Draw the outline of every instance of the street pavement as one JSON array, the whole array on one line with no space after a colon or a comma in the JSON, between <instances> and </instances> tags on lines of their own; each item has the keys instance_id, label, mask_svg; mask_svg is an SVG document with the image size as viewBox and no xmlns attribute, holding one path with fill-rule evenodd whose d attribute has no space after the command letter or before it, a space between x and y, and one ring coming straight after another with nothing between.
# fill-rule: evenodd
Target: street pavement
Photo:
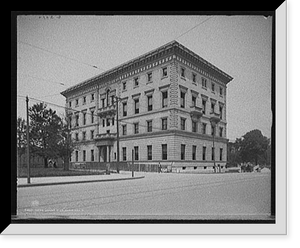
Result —
<instances>
[{"instance_id":1,"label":"street pavement","mask_svg":"<svg viewBox=\"0 0 300 248\"><path fill-rule=\"evenodd\" d=\"M135 172L135 177L145 177L138 180L105 181L89 183L79 183L31 187L17 187L17 218L23 219L32 218L91 219L217 219L270 219L271 198L271 173L237 173L215 174L151 173ZM118 176L121 178L130 177L131 173L127 172ZM116 175L100 175L108 177Z\"/></svg>"}]
</instances>

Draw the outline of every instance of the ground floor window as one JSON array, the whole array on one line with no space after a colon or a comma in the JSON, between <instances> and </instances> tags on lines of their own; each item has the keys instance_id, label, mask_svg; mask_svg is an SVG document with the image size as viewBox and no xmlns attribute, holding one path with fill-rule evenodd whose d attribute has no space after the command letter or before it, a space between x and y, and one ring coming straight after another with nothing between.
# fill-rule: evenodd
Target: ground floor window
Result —
<instances>
[{"instance_id":1,"label":"ground floor window","mask_svg":"<svg viewBox=\"0 0 300 248\"><path fill-rule=\"evenodd\" d=\"M122 160L125 161L127 160L126 153L126 147L122 147Z\"/></svg>"},{"instance_id":2,"label":"ground floor window","mask_svg":"<svg viewBox=\"0 0 300 248\"><path fill-rule=\"evenodd\" d=\"M134 160L137 160L135 161L139 160L139 151L138 146L134 146Z\"/></svg>"},{"instance_id":3,"label":"ground floor window","mask_svg":"<svg viewBox=\"0 0 300 248\"><path fill-rule=\"evenodd\" d=\"M181 160L185 160L185 146L183 143L181 146Z\"/></svg>"},{"instance_id":4,"label":"ground floor window","mask_svg":"<svg viewBox=\"0 0 300 248\"><path fill-rule=\"evenodd\" d=\"M148 160L152 160L152 145L148 145L147 148L147 158Z\"/></svg>"},{"instance_id":5,"label":"ground floor window","mask_svg":"<svg viewBox=\"0 0 300 248\"><path fill-rule=\"evenodd\" d=\"M162 160L167 160L167 144L162 144Z\"/></svg>"}]
</instances>

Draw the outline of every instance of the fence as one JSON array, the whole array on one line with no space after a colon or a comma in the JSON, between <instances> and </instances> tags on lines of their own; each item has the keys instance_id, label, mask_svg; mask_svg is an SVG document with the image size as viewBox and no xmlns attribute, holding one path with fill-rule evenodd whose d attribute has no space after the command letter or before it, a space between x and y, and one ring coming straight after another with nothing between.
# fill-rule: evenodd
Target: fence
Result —
<instances>
[{"instance_id":1,"label":"fence","mask_svg":"<svg viewBox=\"0 0 300 248\"><path fill-rule=\"evenodd\" d=\"M108 162L110 163L104 162L71 162L70 165L70 169L73 170L85 170L98 171L107 170L107 166L109 163L110 171L132 171L132 169L135 171L140 172L171 172L172 170L172 163L152 163L134 162L134 163L133 169L132 167L132 162L122 162L124 161L118 163L116 162Z\"/></svg>"}]
</instances>

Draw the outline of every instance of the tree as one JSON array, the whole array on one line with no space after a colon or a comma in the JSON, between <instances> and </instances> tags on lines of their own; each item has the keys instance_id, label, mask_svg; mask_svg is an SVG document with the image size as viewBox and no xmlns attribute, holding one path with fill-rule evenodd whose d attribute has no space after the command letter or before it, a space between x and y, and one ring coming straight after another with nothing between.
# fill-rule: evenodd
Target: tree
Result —
<instances>
[{"instance_id":1,"label":"tree","mask_svg":"<svg viewBox=\"0 0 300 248\"><path fill-rule=\"evenodd\" d=\"M44 167L47 168L48 166L48 159L51 158L56 157L57 151L56 152L57 143L60 138L58 136L62 125L62 121L60 117L56 113L56 112L51 109L47 109L47 105L43 103L38 103L29 108L30 126L30 140L32 144L32 152L44 158Z\"/></svg>"},{"instance_id":2,"label":"tree","mask_svg":"<svg viewBox=\"0 0 300 248\"><path fill-rule=\"evenodd\" d=\"M256 129L246 133L241 139L237 139L236 142L239 148L240 156L243 162L254 162L257 166L259 157L263 155L267 151L269 144L270 143L268 138L262 135L261 131Z\"/></svg>"}]
</instances>

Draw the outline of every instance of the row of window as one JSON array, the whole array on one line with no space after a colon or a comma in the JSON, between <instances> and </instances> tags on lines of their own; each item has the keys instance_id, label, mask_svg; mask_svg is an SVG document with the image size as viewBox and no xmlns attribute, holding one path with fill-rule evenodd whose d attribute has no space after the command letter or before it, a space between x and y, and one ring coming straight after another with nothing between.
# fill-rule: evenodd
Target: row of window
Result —
<instances>
[{"instance_id":1,"label":"row of window","mask_svg":"<svg viewBox=\"0 0 300 248\"><path fill-rule=\"evenodd\" d=\"M161 94L161 107L165 109L168 105L168 91L162 91ZM134 114L139 114L140 112L140 99L135 97L134 102L134 106L133 110ZM180 107L185 109L186 105L186 92L181 91L180 94ZM152 111L153 109L153 95L147 95L147 111ZM127 101L123 101L125 102L122 102L122 114L124 117L127 116L128 112ZM202 110L203 114L207 114L207 99L202 99ZM216 113L216 101L211 101L211 112L209 113ZM191 107L197 106L197 97L194 95L192 95L192 105ZM220 118L223 119L223 105L219 103L219 110Z\"/></svg>"},{"instance_id":2,"label":"row of window","mask_svg":"<svg viewBox=\"0 0 300 248\"><path fill-rule=\"evenodd\" d=\"M168 67L162 67L161 70L161 78L169 77L168 76ZM146 74L147 82L148 83L154 82L153 81L153 72L149 72ZM140 82L139 81L139 76L133 78L133 84L134 88L139 86ZM207 79L201 76L201 80L202 88L207 89ZM186 77L186 70L183 66L180 69L180 76L185 79ZM197 83L197 74L193 72L192 73L192 81L193 83ZM214 94L216 90L216 85L212 80L211 82L211 90ZM125 82L122 82L122 91L126 91L127 89L127 81L123 81ZM91 93L90 96L90 102L93 102L95 99L95 93ZM219 85L219 95L223 97L223 87ZM82 101L82 105L85 105L87 102L87 96L83 96ZM79 106L79 98L78 98L76 99L75 100L75 107ZM69 101L69 106L71 109L72 105L72 101ZM104 99L102 99L103 101L103 106L104 104Z\"/></svg>"},{"instance_id":3,"label":"row of window","mask_svg":"<svg viewBox=\"0 0 300 248\"><path fill-rule=\"evenodd\" d=\"M168 158L168 153L167 144L162 144L161 147L161 160L167 160ZM153 161L153 152L152 145L147 145L147 160L151 161L152 159ZM185 144L181 144L181 148L180 152L181 160L186 160L186 146ZM197 160L197 147L196 145L192 145L192 155L191 159L193 160ZM139 146L134 146L134 160L138 161L139 159ZM126 147L122 147L122 159L123 161L127 161L127 149ZM206 160L206 156L207 150L206 146L202 146L202 160L204 161ZM95 156L94 149L90 149L90 161L95 161ZM219 148L219 161L223 161L223 148ZM211 160L215 161L215 149L216 148L212 147L211 154ZM82 152L82 161L86 161L87 157L87 153L85 149ZM78 162L79 158L79 151L75 150L75 161Z\"/></svg>"},{"instance_id":4,"label":"row of window","mask_svg":"<svg viewBox=\"0 0 300 248\"><path fill-rule=\"evenodd\" d=\"M168 126L168 119L169 118L165 117L161 119L161 129L159 130L167 130ZM107 126L114 125L114 118L109 118L105 119L103 119L103 124L102 122L103 127ZM152 132L153 130L153 120L147 120L146 123L146 128L147 132ZM186 118L181 117L180 120L180 129L185 131L186 129ZM134 124L133 122L133 133L135 134L139 134L139 122L135 122ZM201 123L201 128L200 132L203 134L207 134L207 123L202 122L204 123ZM198 122L192 120L192 132L198 132ZM122 135L127 135L127 124L122 124ZM218 131L218 135L219 137L223 137L223 132L224 128L219 126ZM82 131L82 139L83 141L87 139L86 131ZM211 135L214 136L216 135L215 131L216 127L212 126L211 129ZM90 130L90 140L94 139L94 130ZM79 141L79 134L75 132L75 141Z\"/></svg>"}]
</instances>

